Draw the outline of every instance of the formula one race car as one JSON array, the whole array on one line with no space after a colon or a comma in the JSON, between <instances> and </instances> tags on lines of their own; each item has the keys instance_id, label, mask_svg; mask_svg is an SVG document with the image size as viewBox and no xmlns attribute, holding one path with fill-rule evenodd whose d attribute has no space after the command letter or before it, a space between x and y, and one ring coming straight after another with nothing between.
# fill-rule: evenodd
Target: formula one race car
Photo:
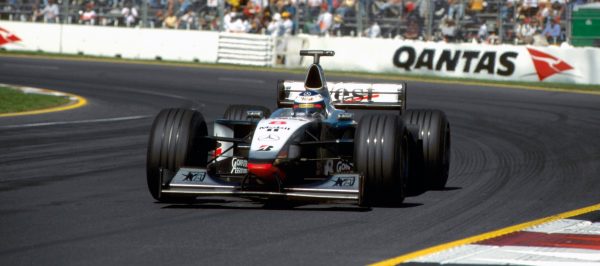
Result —
<instances>
[{"instance_id":1,"label":"formula one race car","mask_svg":"<svg viewBox=\"0 0 600 266\"><path fill-rule=\"evenodd\" d=\"M303 56L312 56L314 61L309 67L304 81L279 81L277 85L278 109L271 113L265 106L233 105L228 107L223 118L215 120L213 136L208 136L206 123L201 113L195 110L176 108L162 110L155 119L151 131L147 156L147 182L150 192L155 199L162 202L180 202L206 195L226 195L262 200L275 198L312 200L349 201L364 206L395 204L401 203L409 190L439 189L445 186L448 176L450 156L450 128L445 114L438 110L406 110L406 84L327 83L318 60L323 56L334 56L334 51L309 50L299 52ZM363 115L358 122L347 109L386 110L391 111Z\"/></svg>"}]
</instances>

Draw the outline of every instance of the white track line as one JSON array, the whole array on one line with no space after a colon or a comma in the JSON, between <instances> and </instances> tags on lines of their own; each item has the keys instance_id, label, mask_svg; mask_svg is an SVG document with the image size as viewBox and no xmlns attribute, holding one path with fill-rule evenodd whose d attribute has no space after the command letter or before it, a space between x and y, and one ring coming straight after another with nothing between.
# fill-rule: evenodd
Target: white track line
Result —
<instances>
[{"instance_id":1,"label":"white track line","mask_svg":"<svg viewBox=\"0 0 600 266\"><path fill-rule=\"evenodd\" d=\"M218 80L221 81L231 82L244 83L250 83L263 84L266 82L263 80L255 79L237 78L223 77L219 77Z\"/></svg>"},{"instance_id":2,"label":"white track line","mask_svg":"<svg viewBox=\"0 0 600 266\"><path fill-rule=\"evenodd\" d=\"M0 126L0 129L21 128L33 127L50 126L56 125L79 124L94 123L107 122L111 122L122 121L142 119L147 118L152 116L144 115L143 116L139 116L117 117L113 118L93 119L87 120L65 121L37 123L13 125Z\"/></svg>"}]
</instances>

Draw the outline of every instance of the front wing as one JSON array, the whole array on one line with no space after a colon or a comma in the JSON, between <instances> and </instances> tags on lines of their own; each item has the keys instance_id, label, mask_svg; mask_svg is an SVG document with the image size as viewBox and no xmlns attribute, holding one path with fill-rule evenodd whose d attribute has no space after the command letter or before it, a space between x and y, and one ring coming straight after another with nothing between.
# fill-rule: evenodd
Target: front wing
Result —
<instances>
[{"instance_id":1,"label":"front wing","mask_svg":"<svg viewBox=\"0 0 600 266\"><path fill-rule=\"evenodd\" d=\"M334 201L348 201L361 205L364 188L364 180L362 175L355 173L334 174L327 178L311 184L291 187L283 187L278 190L262 190L258 187L249 188L237 182L226 182L210 175L206 169L200 168L181 168L175 175L168 184L163 184L162 194L184 194L200 196L214 196L214 195L264 198L281 197L292 199L296 199ZM164 170L163 175L167 173Z\"/></svg>"}]
</instances>

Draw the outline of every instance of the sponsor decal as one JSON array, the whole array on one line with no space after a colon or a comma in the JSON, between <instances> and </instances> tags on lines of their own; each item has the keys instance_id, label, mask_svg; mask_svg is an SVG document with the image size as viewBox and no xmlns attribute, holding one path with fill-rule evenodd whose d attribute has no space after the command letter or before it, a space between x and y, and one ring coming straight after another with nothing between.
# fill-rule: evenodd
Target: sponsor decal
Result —
<instances>
[{"instance_id":1,"label":"sponsor decal","mask_svg":"<svg viewBox=\"0 0 600 266\"><path fill-rule=\"evenodd\" d=\"M294 100L297 103L311 103L318 102L323 100L323 98L319 93L311 91L304 91L306 92L301 92L298 97Z\"/></svg>"},{"instance_id":2,"label":"sponsor decal","mask_svg":"<svg viewBox=\"0 0 600 266\"><path fill-rule=\"evenodd\" d=\"M284 126L263 126L259 127L259 130L264 130L268 132L278 132L280 130L290 130L290 127Z\"/></svg>"},{"instance_id":3,"label":"sponsor decal","mask_svg":"<svg viewBox=\"0 0 600 266\"><path fill-rule=\"evenodd\" d=\"M379 93L373 93L373 89L356 89L350 90L343 88L339 88L332 91L333 102L352 103L361 102L366 100L368 102L372 101L373 98L377 98L380 96Z\"/></svg>"},{"instance_id":4,"label":"sponsor decal","mask_svg":"<svg viewBox=\"0 0 600 266\"><path fill-rule=\"evenodd\" d=\"M298 95L303 96L309 96L318 95L318 93L317 92L309 91L305 91L303 92L302 92Z\"/></svg>"},{"instance_id":5,"label":"sponsor decal","mask_svg":"<svg viewBox=\"0 0 600 266\"><path fill-rule=\"evenodd\" d=\"M325 175L329 175L337 173L346 173L351 172L354 168L354 166L352 162L345 160L327 160L324 166L323 174Z\"/></svg>"},{"instance_id":6,"label":"sponsor decal","mask_svg":"<svg viewBox=\"0 0 600 266\"><path fill-rule=\"evenodd\" d=\"M21 41L21 39L9 31L5 29L0 27L0 46L7 44Z\"/></svg>"},{"instance_id":7,"label":"sponsor decal","mask_svg":"<svg viewBox=\"0 0 600 266\"><path fill-rule=\"evenodd\" d=\"M268 134L268 135L259 136L258 139L260 141L276 141L280 140L280 137L276 135L272 134Z\"/></svg>"},{"instance_id":8,"label":"sponsor decal","mask_svg":"<svg viewBox=\"0 0 600 266\"><path fill-rule=\"evenodd\" d=\"M272 125L283 125L287 124L286 121L280 121L276 120L274 121L270 121L269 124Z\"/></svg>"},{"instance_id":9,"label":"sponsor decal","mask_svg":"<svg viewBox=\"0 0 600 266\"><path fill-rule=\"evenodd\" d=\"M231 168L231 173L234 174L246 174L248 173L247 166L247 160L243 159L235 158L233 158L231 162L232 170Z\"/></svg>"},{"instance_id":10,"label":"sponsor decal","mask_svg":"<svg viewBox=\"0 0 600 266\"><path fill-rule=\"evenodd\" d=\"M258 151L272 151L270 150L274 147L270 145L260 145L258 149Z\"/></svg>"},{"instance_id":11,"label":"sponsor decal","mask_svg":"<svg viewBox=\"0 0 600 266\"><path fill-rule=\"evenodd\" d=\"M393 64L397 67L408 71L421 69L435 71L442 71L472 73L484 73L503 76L511 76L515 71L515 61L518 56L517 52L508 51L506 52L486 51L464 50L453 50L445 49L441 51L434 49L424 49L418 53L412 46L403 46L395 51L393 58ZM459 63L462 63L463 68L458 68Z\"/></svg>"},{"instance_id":12,"label":"sponsor decal","mask_svg":"<svg viewBox=\"0 0 600 266\"><path fill-rule=\"evenodd\" d=\"M336 167L336 172L338 173L342 173L352 171L354 166L352 165L354 164L346 160L341 160L337 162Z\"/></svg>"},{"instance_id":13,"label":"sponsor decal","mask_svg":"<svg viewBox=\"0 0 600 266\"><path fill-rule=\"evenodd\" d=\"M568 64L564 61L546 53L531 48L527 48L528 51L531 57L537 74L540 81L542 81L547 78L553 75L566 71L574 69L571 65Z\"/></svg>"},{"instance_id":14,"label":"sponsor decal","mask_svg":"<svg viewBox=\"0 0 600 266\"><path fill-rule=\"evenodd\" d=\"M201 172L195 173L190 171L185 175L184 176L183 182L202 182L204 181L206 176L206 172Z\"/></svg>"},{"instance_id":15,"label":"sponsor decal","mask_svg":"<svg viewBox=\"0 0 600 266\"><path fill-rule=\"evenodd\" d=\"M334 180L330 180L335 184L331 185L334 187L336 186L345 187L350 187L354 186L356 179L356 177L354 176L339 176Z\"/></svg>"}]
</instances>

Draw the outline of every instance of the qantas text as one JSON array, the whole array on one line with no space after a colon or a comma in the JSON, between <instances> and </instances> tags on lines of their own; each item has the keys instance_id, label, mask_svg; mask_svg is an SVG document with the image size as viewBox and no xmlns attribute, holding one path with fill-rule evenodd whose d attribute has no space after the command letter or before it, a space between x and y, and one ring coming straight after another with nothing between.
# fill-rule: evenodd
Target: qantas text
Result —
<instances>
[{"instance_id":1,"label":"qantas text","mask_svg":"<svg viewBox=\"0 0 600 266\"><path fill-rule=\"evenodd\" d=\"M514 60L518 57L518 53L514 52L504 52L500 53L493 51L480 52L480 51L442 50L439 58L436 53L436 49L423 49L419 54L413 47L407 46L402 46L394 53L393 62L396 67L410 71L414 69L423 69L439 71L453 71L451 72L461 71L465 73L482 73L495 74L503 76L509 76L513 74L515 70L515 65ZM458 69L459 62L464 61L462 69Z\"/></svg>"}]
</instances>

